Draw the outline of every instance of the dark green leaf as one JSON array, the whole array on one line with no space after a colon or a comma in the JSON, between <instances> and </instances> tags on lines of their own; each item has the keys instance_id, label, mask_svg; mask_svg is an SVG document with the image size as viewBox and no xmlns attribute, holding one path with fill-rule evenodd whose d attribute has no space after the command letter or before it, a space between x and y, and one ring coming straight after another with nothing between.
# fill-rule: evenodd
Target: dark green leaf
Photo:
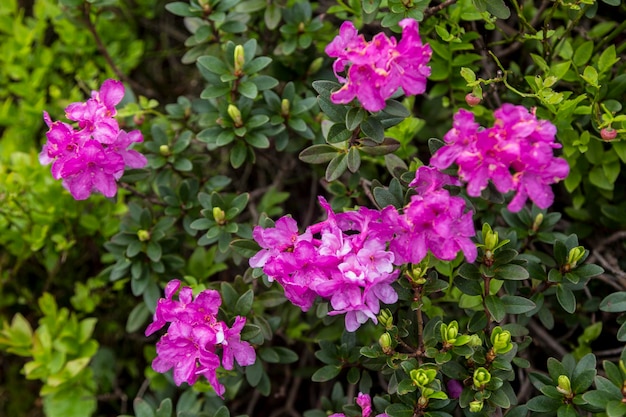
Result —
<instances>
[{"instance_id":1,"label":"dark green leaf","mask_svg":"<svg viewBox=\"0 0 626 417\"><path fill-rule=\"evenodd\" d=\"M317 370L312 376L311 379L314 382L325 382L333 379L339 374L341 370L341 366L335 365L327 365Z\"/></svg>"},{"instance_id":2,"label":"dark green leaf","mask_svg":"<svg viewBox=\"0 0 626 417\"><path fill-rule=\"evenodd\" d=\"M494 295L490 295L485 298L485 303L487 308L495 321L499 322L503 320L506 314L504 303L502 301L498 296Z\"/></svg>"},{"instance_id":3,"label":"dark green leaf","mask_svg":"<svg viewBox=\"0 0 626 417\"><path fill-rule=\"evenodd\" d=\"M236 303L234 307L234 313L238 315L245 316L250 312L254 298L254 293L252 289L250 289L240 296Z\"/></svg>"},{"instance_id":4,"label":"dark green leaf","mask_svg":"<svg viewBox=\"0 0 626 417\"><path fill-rule=\"evenodd\" d=\"M550 398L542 395L529 399L526 405L529 410L537 412L546 412L555 411L563 404L561 400Z\"/></svg>"},{"instance_id":5,"label":"dark green leaf","mask_svg":"<svg viewBox=\"0 0 626 417\"><path fill-rule=\"evenodd\" d=\"M361 163L361 158L359 150L355 147L351 147L347 155L347 167L349 171L354 173L354 172L358 171L359 168Z\"/></svg>"},{"instance_id":6,"label":"dark green leaf","mask_svg":"<svg viewBox=\"0 0 626 417\"><path fill-rule=\"evenodd\" d=\"M508 295L503 295L501 299L504 305L505 311L509 314L522 314L533 310L536 306L534 302L524 297Z\"/></svg>"},{"instance_id":7,"label":"dark green leaf","mask_svg":"<svg viewBox=\"0 0 626 417\"><path fill-rule=\"evenodd\" d=\"M565 311L571 314L575 312L576 308L576 300L572 290L561 284L557 284L557 299L559 303Z\"/></svg>"},{"instance_id":8,"label":"dark green leaf","mask_svg":"<svg viewBox=\"0 0 626 417\"><path fill-rule=\"evenodd\" d=\"M299 159L306 163L317 164L324 163L329 161L336 157L340 151L336 148L332 146L324 144L319 144L317 145L313 145L303 150L299 155Z\"/></svg>"},{"instance_id":9,"label":"dark green leaf","mask_svg":"<svg viewBox=\"0 0 626 417\"><path fill-rule=\"evenodd\" d=\"M333 181L337 179L346 171L347 167L347 156L345 153L341 153L332 159L327 167L325 175L326 180L329 182Z\"/></svg>"}]
</instances>

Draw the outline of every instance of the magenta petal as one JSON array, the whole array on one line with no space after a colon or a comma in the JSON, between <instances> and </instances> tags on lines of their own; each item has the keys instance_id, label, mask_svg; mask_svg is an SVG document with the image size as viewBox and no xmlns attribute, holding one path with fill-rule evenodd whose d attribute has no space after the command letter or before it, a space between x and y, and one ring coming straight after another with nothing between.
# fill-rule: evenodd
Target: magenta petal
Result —
<instances>
[{"instance_id":1,"label":"magenta petal","mask_svg":"<svg viewBox=\"0 0 626 417\"><path fill-rule=\"evenodd\" d=\"M125 89L123 83L119 81L113 79L109 79L104 81L100 88L99 95L101 102L110 110L114 108L123 98L125 93Z\"/></svg>"}]
</instances>

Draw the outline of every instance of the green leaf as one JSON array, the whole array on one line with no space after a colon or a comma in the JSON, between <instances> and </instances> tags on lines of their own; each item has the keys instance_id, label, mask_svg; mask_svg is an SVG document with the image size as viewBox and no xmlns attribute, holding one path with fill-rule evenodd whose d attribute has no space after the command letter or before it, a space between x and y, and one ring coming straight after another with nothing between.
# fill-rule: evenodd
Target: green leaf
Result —
<instances>
[{"instance_id":1,"label":"green leaf","mask_svg":"<svg viewBox=\"0 0 626 417\"><path fill-rule=\"evenodd\" d=\"M577 67L581 67L587 63L591 57L593 50L594 45L592 41L586 41L576 49L573 58L573 62Z\"/></svg>"},{"instance_id":2,"label":"green leaf","mask_svg":"<svg viewBox=\"0 0 626 417\"><path fill-rule=\"evenodd\" d=\"M207 55L198 58L197 63L202 66L211 72L219 75L230 74L231 72L230 68L221 60L214 56ZM170 5L175 3L169 3L166 7Z\"/></svg>"},{"instance_id":3,"label":"green leaf","mask_svg":"<svg viewBox=\"0 0 626 417\"><path fill-rule=\"evenodd\" d=\"M512 264L507 264L496 268L495 270L497 278L505 280L524 280L529 278L529 274L527 270L520 265Z\"/></svg>"},{"instance_id":4,"label":"green leaf","mask_svg":"<svg viewBox=\"0 0 626 417\"><path fill-rule=\"evenodd\" d=\"M154 411L150 405L146 401L141 398L135 398L133 402L133 407L136 417L155 417Z\"/></svg>"},{"instance_id":5,"label":"green leaf","mask_svg":"<svg viewBox=\"0 0 626 417\"><path fill-rule=\"evenodd\" d=\"M256 387L260 381L263 374L265 372L263 368L262 361L257 359L254 364L250 365L245 368L246 379L252 387Z\"/></svg>"},{"instance_id":6,"label":"green leaf","mask_svg":"<svg viewBox=\"0 0 626 417\"><path fill-rule=\"evenodd\" d=\"M346 129L343 123L337 123L332 125L328 131L327 140L328 143L336 143L343 142L347 140L352 136L352 132Z\"/></svg>"},{"instance_id":7,"label":"green leaf","mask_svg":"<svg viewBox=\"0 0 626 417\"><path fill-rule=\"evenodd\" d=\"M306 163L317 164L324 163L330 161L340 153L339 149L329 145L323 144L319 144L317 145L313 145L303 150L299 155L299 159Z\"/></svg>"},{"instance_id":8,"label":"green leaf","mask_svg":"<svg viewBox=\"0 0 626 417\"><path fill-rule=\"evenodd\" d=\"M342 368L340 365L327 365L317 370L312 376L311 379L314 382L326 382L336 377L340 372Z\"/></svg>"},{"instance_id":9,"label":"green leaf","mask_svg":"<svg viewBox=\"0 0 626 417\"><path fill-rule=\"evenodd\" d=\"M496 17L500 19L507 19L511 16L510 9L506 5L503 0L485 0L486 6L487 11Z\"/></svg>"},{"instance_id":10,"label":"green leaf","mask_svg":"<svg viewBox=\"0 0 626 417\"><path fill-rule=\"evenodd\" d=\"M506 314L505 306L501 299L495 295L490 295L485 298L485 305L495 321L499 322L503 320Z\"/></svg>"},{"instance_id":11,"label":"green leaf","mask_svg":"<svg viewBox=\"0 0 626 417\"><path fill-rule=\"evenodd\" d=\"M188 2L173 2L165 5L166 10L175 15L183 17L190 17L202 15L200 10L196 11L192 10Z\"/></svg>"},{"instance_id":12,"label":"green leaf","mask_svg":"<svg viewBox=\"0 0 626 417\"><path fill-rule=\"evenodd\" d=\"M359 108L352 108L346 113L345 126L348 130L353 131L359 126L364 119L366 115L366 113L363 109Z\"/></svg>"},{"instance_id":13,"label":"green leaf","mask_svg":"<svg viewBox=\"0 0 626 417\"><path fill-rule=\"evenodd\" d=\"M361 158L359 150L355 147L351 147L347 155L347 167L349 171L354 173L355 172L359 169L361 162Z\"/></svg>"},{"instance_id":14,"label":"green leaf","mask_svg":"<svg viewBox=\"0 0 626 417\"><path fill-rule=\"evenodd\" d=\"M370 117L364 121L361 125L361 129L363 133L369 137L377 143L382 143L384 139L384 130L383 126L379 120Z\"/></svg>"},{"instance_id":15,"label":"green leaf","mask_svg":"<svg viewBox=\"0 0 626 417\"><path fill-rule=\"evenodd\" d=\"M608 417L622 417L626 415L626 404L625 404L620 401L610 401L606 406L606 412Z\"/></svg>"},{"instance_id":16,"label":"green leaf","mask_svg":"<svg viewBox=\"0 0 626 417\"><path fill-rule=\"evenodd\" d=\"M157 242L152 241L148 242L146 253L148 257L149 257L151 261L156 262L160 261L162 254L162 250L161 245Z\"/></svg>"},{"instance_id":17,"label":"green leaf","mask_svg":"<svg viewBox=\"0 0 626 417\"><path fill-rule=\"evenodd\" d=\"M235 305L234 309L234 313L238 315L245 316L250 313L254 299L254 293L252 289L250 289L240 296Z\"/></svg>"},{"instance_id":18,"label":"green leaf","mask_svg":"<svg viewBox=\"0 0 626 417\"><path fill-rule=\"evenodd\" d=\"M250 75L258 72L269 65L272 61L272 59L268 57L263 56L255 58L243 66L243 70L246 74Z\"/></svg>"},{"instance_id":19,"label":"green leaf","mask_svg":"<svg viewBox=\"0 0 626 417\"><path fill-rule=\"evenodd\" d=\"M346 171L347 167L347 154L341 153L333 158L328 165L326 170L325 177L326 181L330 182L336 180Z\"/></svg>"},{"instance_id":20,"label":"green leaf","mask_svg":"<svg viewBox=\"0 0 626 417\"><path fill-rule=\"evenodd\" d=\"M603 51L598 60L598 68L601 72L605 72L611 69L612 66L619 60L616 55L615 45L613 43Z\"/></svg>"},{"instance_id":21,"label":"green leaf","mask_svg":"<svg viewBox=\"0 0 626 417\"><path fill-rule=\"evenodd\" d=\"M363 11L367 14L372 14L377 11L380 5L380 0L361 0L361 5L363 9Z\"/></svg>"},{"instance_id":22,"label":"green leaf","mask_svg":"<svg viewBox=\"0 0 626 417\"><path fill-rule=\"evenodd\" d=\"M156 411L156 416L154 417L171 417L172 413L172 402L170 398L165 398L161 403Z\"/></svg>"},{"instance_id":23,"label":"green leaf","mask_svg":"<svg viewBox=\"0 0 626 417\"><path fill-rule=\"evenodd\" d=\"M250 99L254 99L257 97L258 93L258 89L256 84L250 81L245 81L241 83L240 83L237 89L238 92L245 97L246 97Z\"/></svg>"},{"instance_id":24,"label":"green leaf","mask_svg":"<svg viewBox=\"0 0 626 417\"><path fill-rule=\"evenodd\" d=\"M397 140L389 137L385 137L382 143L378 144L372 140L365 138L361 140L361 151L367 154L377 156L385 155L391 153L395 152L402 144Z\"/></svg>"},{"instance_id":25,"label":"green leaf","mask_svg":"<svg viewBox=\"0 0 626 417\"><path fill-rule=\"evenodd\" d=\"M412 407L408 405L400 403L395 403L390 405L385 409L385 413L390 417L410 417L414 415L414 411Z\"/></svg>"},{"instance_id":26,"label":"green leaf","mask_svg":"<svg viewBox=\"0 0 626 417\"><path fill-rule=\"evenodd\" d=\"M557 417L579 417L579 414L576 409L572 404L563 404L558 408L557 413Z\"/></svg>"},{"instance_id":27,"label":"green leaf","mask_svg":"<svg viewBox=\"0 0 626 417\"><path fill-rule=\"evenodd\" d=\"M213 416L214 417L230 417L230 412L226 406L222 405L223 406L219 407Z\"/></svg>"},{"instance_id":28,"label":"green leaf","mask_svg":"<svg viewBox=\"0 0 626 417\"><path fill-rule=\"evenodd\" d=\"M233 168L239 168L245 162L247 155L247 148L246 144L242 141L238 141L235 145L230 152L230 161Z\"/></svg>"},{"instance_id":29,"label":"green leaf","mask_svg":"<svg viewBox=\"0 0 626 417\"><path fill-rule=\"evenodd\" d=\"M563 404L561 400L551 398L541 395L530 399L526 404L529 410L537 412L546 412L555 411Z\"/></svg>"},{"instance_id":30,"label":"green leaf","mask_svg":"<svg viewBox=\"0 0 626 417\"><path fill-rule=\"evenodd\" d=\"M557 292L557 299L559 303L565 311L571 314L575 312L576 308L576 300L572 290L562 284L558 284L556 294Z\"/></svg>"},{"instance_id":31,"label":"green leaf","mask_svg":"<svg viewBox=\"0 0 626 417\"><path fill-rule=\"evenodd\" d=\"M602 311L615 313L618 312L626 312L626 294L625 290L620 292L616 292L609 295L602 300L599 307Z\"/></svg>"},{"instance_id":32,"label":"green leaf","mask_svg":"<svg viewBox=\"0 0 626 417\"><path fill-rule=\"evenodd\" d=\"M527 312L531 311L536 308L536 304L529 299L519 296L505 295L501 297L506 313L511 314L523 314Z\"/></svg>"},{"instance_id":33,"label":"green leaf","mask_svg":"<svg viewBox=\"0 0 626 417\"><path fill-rule=\"evenodd\" d=\"M140 329L144 325L151 315L149 310L144 302L140 302L140 303L136 305L130 313L127 320L126 327L126 333L132 333Z\"/></svg>"}]
</instances>

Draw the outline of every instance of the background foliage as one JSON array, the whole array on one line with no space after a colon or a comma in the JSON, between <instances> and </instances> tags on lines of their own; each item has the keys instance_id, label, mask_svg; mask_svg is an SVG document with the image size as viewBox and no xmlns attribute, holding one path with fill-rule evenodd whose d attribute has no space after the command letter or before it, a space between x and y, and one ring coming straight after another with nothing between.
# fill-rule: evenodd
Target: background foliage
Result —
<instances>
[{"instance_id":1,"label":"background foliage","mask_svg":"<svg viewBox=\"0 0 626 417\"><path fill-rule=\"evenodd\" d=\"M157 0L4 0L0 6L0 263L0 414L15 416L168 416L288 415L323 416L335 412L360 415L352 400L360 390L375 395L374 408L391 416L504 415L625 415L623 399L626 283L623 261L626 197L623 168L626 161L626 117L623 106L626 90L626 6L617 1L390 0L321 1L197 0L174 2ZM246 263L259 248L251 239L254 225L270 226L280 215L291 214L303 228L323 216L315 197L325 194L336 211L358 207L404 206L410 195L407 185L440 142L458 108L468 108L467 93L483 99L471 109L485 127L493 123L493 110L506 101L535 109L538 117L552 121L572 172L557 188L553 212L531 209L509 214L497 193L472 200L481 251L477 262L425 260L396 285L401 300L384 313L378 326L368 324L355 333L345 332L342 318L328 317L324 302L305 314L285 300L280 288ZM149 158L148 168L127 173L115 200L97 196L77 203L36 159L45 137L42 110L60 120L65 105L81 100L111 76L124 81L128 92L118 112L121 125L142 130L146 142L138 149ZM157 338L142 336L166 282L177 277L196 290L219 289L223 299L221 316L247 315L245 338L257 347L258 361L250 368L219 374L228 390L224 401L215 396L207 382L176 388L170 376L157 374L150 367ZM368 37L378 32L399 33L397 23L407 16L420 21L420 34L433 50L427 94L390 102L383 112L371 114L354 106L333 105L328 97L336 82L323 48L334 38L342 21L351 20ZM460 398L450 401L449 380L465 382ZM475 384L476 370L488 367L491 380ZM501 331L509 331L513 342L497 341ZM471 403L480 400L484 408L472 414Z\"/></svg>"}]
</instances>

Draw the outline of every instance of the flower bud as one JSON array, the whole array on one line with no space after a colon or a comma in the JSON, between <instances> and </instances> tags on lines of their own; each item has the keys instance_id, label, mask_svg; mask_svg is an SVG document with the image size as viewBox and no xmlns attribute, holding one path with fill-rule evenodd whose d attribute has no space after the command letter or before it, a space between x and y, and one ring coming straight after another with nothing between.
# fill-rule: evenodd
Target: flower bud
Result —
<instances>
[{"instance_id":1,"label":"flower bud","mask_svg":"<svg viewBox=\"0 0 626 417\"><path fill-rule=\"evenodd\" d=\"M137 232L137 236L139 240L139 241L144 242L150 240L151 235L149 231L141 229Z\"/></svg>"},{"instance_id":2,"label":"flower bud","mask_svg":"<svg viewBox=\"0 0 626 417\"><path fill-rule=\"evenodd\" d=\"M485 223L482 228L482 232L485 249L492 251L495 249L499 242L498 236L498 232L494 232L489 224Z\"/></svg>"},{"instance_id":3,"label":"flower bud","mask_svg":"<svg viewBox=\"0 0 626 417\"><path fill-rule=\"evenodd\" d=\"M390 330L393 326L393 316L390 310L385 308L381 310L378 316L378 321L384 326L386 330Z\"/></svg>"},{"instance_id":4,"label":"flower bud","mask_svg":"<svg viewBox=\"0 0 626 417\"><path fill-rule=\"evenodd\" d=\"M314 60L311 63L308 69L308 75L312 75L318 72L321 68L323 63L323 57L319 57Z\"/></svg>"},{"instance_id":5,"label":"flower bud","mask_svg":"<svg viewBox=\"0 0 626 417\"><path fill-rule=\"evenodd\" d=\"M442 341L452 344L455 342L458 334L458 321L454 320L447 325L445 323L441 325L440 332L441 330Z\"/></svg>"},{"instance_id":6,"label":"flower bud","mask_svg":"<svg viewBox=\"0 0 626 417\"><path fill-rule=\"evenodd\" d=\"M617 136L617 131L610 127L606 127L608 128L602 128L600 134L601 134L601 138L606 141L610 141L616 138Z\"/></svg>"},{"instance_id":7,"label":"flower bud","mask_svg":"<svg viewBox=\"0 0 626 417\"><path fill-rule=\"evenodd\" d=\"M391 335L387 332L384 332L380 337L378 341L384 353L389 355L393 352Z\"/></svg>"},{"instance_id":8,"label":"flower bud","mask_svg":"<svg viewBox=\"0 0 626 417\"><path fill-rule=\"evenodd\" d=\"M217 223L221 225L225 223L226 219L226 217L225 213L221 208L217 207L213 207L212 211L214 219Z\"/></svg>"},{"instance_id":9,"label":"flower bud","mask_svg":"<svg viewBox=\"0 0 626 417\"><path fill-rule=\"evenodd\" d=\"M289 115L290 107L290 103L288 99L284 98L281 102L281 114L283 117L287 117Z\"/></svg>"},{"instance_id":10,"label":"flower bud","mask_svg":"<svg viewBox=\"0 0 626 417\"><path fill-rule=\"evenodd\" d=\"M469 403L469 408L470 412L475 413L482 411L483 407L483 401L479 401L475 400Z\"/></svg>"},{"instance_id":11,"label":"flower bud","mask_svg":"<svg viewBox=\"0 0 626 417\"><path fill-rule=\"evenodd\" d=\"M481 100L482 99L476 96L472 93L468 93L465 97L465 100L467 104L471 107L473 107L479 104L480 104Z\"/></svg>"},{"instance_id":12,"label":"flower bud","mask_svg":"<svg viewBox=\"0 0 626 417\"><path fill-rule=\"evenodd\" d=\"M535 218L532 228L533 232L537 232L543 221L544 217L543 213L539 213Z\"/></svg>"},{"instance_id":13,"label":"flower bud","mask_svg":"<svg viewBox=\"0 0 626 417\"><path fill-rule=\"evenodd\" d=\"M229 116L230 116L234 123L235 127L239 127L243 126L243 122L241 113L239 109L234 105L229 103L228 107L227 112Z\"/></svg>"},{"instance_id":14,"label":"flower bud","mask_svg":"<svg viewBox=\"0 0 626 417\"><path fill-rule=\"evenodd\" d=\"M236 76L239 76L243 74L243 67L245 63L245 60L244 49L242 45L236 45L234 52L234 72Z\"/></svg>"},{"instance_id":15,"label":"flower bud","mask_svg":"<svg viewBox=\"0 0 626 417\"><path fill-rule=\"evenodd\" d=\"M491 381L491 375L489 371L487 369L483 367L479 367L474 371L473 378L473 383L476 388L480 389L484 388L485 385Z\"/></svg>"},{"instance_id":16,"label":"flower bud","mask_svg":"<svg viewBox=\"0 0 626 417\"><path fill-rule=\"evenodd\" d=\"M434 369L426 369L421 368L417 369L410 370L410 376L413 384L421 388L423 388L429 384L434 381L437 371Z\"/></svg>"},{"instance_id":17,"label":"flower bud","mask_svg":"<svg viewBox=\"0 0 626 417\"><path fill-rule=\"evenodd\" d=\"M161 145L159 148L159 152L161 155L166 157L171 155L171 153L170 149L168 145Z\"/></svg>"},{"instance_id":18,"label":"flower bud","mask_svg":"<svg viewBox=\"0 0 626 417\"><path fill-rule=\"evenodd\" d=\"M470 337L468 344L469 347L476 348L482 346L483 342L479 336L475 334L472 334Z\"/></svg>"},{"instance_id":19,"label":"flower bud","mask_svg":"<svg viewBox=\"0 0 626 417\"><path fill-rule=\"evenodd\" d=\"M584 256L586 252L583 246L578 246L574 248L573 248L569 251L567 265L569 266L569 270L576 268L577 265L579 261L581 261Z\"/></svg>"},{"instance_id":20,"label":"flower bud","mask_svg":"<svg viewBox=\"0 0 626 417\"><path fill-rule=\"evenodd\" d=\"M559 375L558 380L557 391L566 396L571 396L572 394L570 379L565 375Z\"/></svg>"},{"instance_id":21,"label":"flower bud","mask_svg":"<svg viewBox=\"0 0 626 417\"><path fill-rule=\"evenodd\" d=\"M510 351L513 347L511 340L511 333L507 330L503 330L500 326L496 326L492 331L490 340L492 344L492 349L495 354L504 354Z\"/></svg>"}]
</instances>

